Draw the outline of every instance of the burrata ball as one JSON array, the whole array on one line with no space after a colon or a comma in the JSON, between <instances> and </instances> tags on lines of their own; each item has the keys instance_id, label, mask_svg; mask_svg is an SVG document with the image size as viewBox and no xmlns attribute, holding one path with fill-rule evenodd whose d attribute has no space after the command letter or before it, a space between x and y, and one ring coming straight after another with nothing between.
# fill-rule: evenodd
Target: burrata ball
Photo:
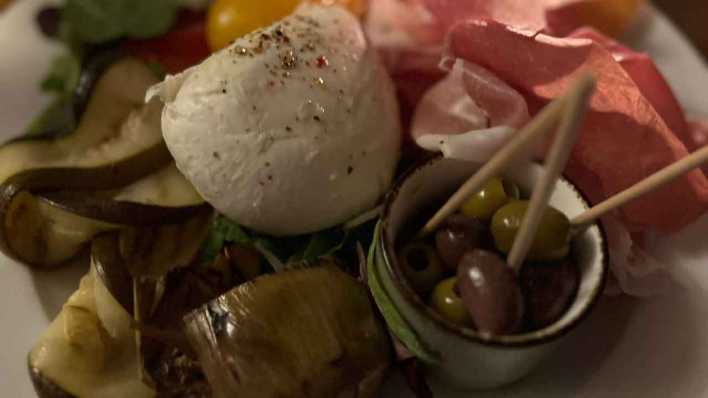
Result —
<instances>
[{"instance_id":1,"label":"burrata ball","mask_svg":"<svg viewBox=\"0 0 708 398\"><path fill-rule=\"evenodd\" d=\"M164 139L179 168L203 197L223 215L253 230L275 236L305 234L335 226L374 207L391 184L400 155L401 127L394 87L374 49L368 44L359 21L344 8L304 5L292 15L267 28L253 32L180 75L168 76L165 81L149 91L148 98L157 95L165 102L162 124Z\"/></svg>"}]
</instances>

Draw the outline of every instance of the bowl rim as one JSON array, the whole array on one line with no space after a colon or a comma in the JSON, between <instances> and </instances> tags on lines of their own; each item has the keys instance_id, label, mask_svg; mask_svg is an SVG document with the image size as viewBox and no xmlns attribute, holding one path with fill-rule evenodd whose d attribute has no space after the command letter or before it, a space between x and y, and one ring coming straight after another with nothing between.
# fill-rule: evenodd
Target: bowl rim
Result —
<instances>
[{"instance_id":1,"label":"bowl rim","mask_svg":"<svg viewBox=\"0 0 708 398\"><path fill-rule=\"evenodd\" d=\"M552 326L553 324L534 331L515 335L495 335L480 333L473 329L461 327L443 318L428 306L411 287L396 262L392 261L390 253L395 251L395 242L389 242L387 238L387 232L392 204L396 201L402 187L408 179L422 170L446 159L442 154L429 156L413 165L400 176L384 199L378 243L385 267L394 285L402 295L404 300L428 321L432 321L433 326L469 342L500 348L520 348L538 346L558 339L574 329L587 318L597 304L607 282L610 264L608 241L606 232L601 222L593 224L598 228L603 258L601 264L599 283L593 289L587 304L580 313L555 332L550 334L540 333ZM573 191L586 207L590 208L590 202L585 194L563 174L562 179Z\"/></svg>"}]
</instances>

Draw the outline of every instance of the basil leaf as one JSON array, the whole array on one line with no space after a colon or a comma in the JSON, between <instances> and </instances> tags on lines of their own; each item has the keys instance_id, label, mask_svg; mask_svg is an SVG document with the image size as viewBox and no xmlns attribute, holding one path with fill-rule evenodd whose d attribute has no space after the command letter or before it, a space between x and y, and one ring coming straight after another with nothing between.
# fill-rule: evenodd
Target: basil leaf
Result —
<instances>
[{"instance_id":1,"label":"basil leaf","mask_svg":"<svg viewBox=\"0 0 708 398\"><path fill-rule=\"evenodd\" d=\"M128 8L128 12L123 22L124 33L128 36L134 38L148 38L160 35L168 31L174 25L177 15L178 5L175 0L138 0L128 1L124 0L122 1Z\"/></svg>"},{"instance_id":2,"label":"basil leaf","mask_svg":"<svg viewBox=\"0 0 708 398\"><path fill-rule=\"evenodd\" d=\"M440 359L439 354L434 352L425 344L411 327L401 314L385 290L376 264L376 246L380 230L378 224L374 233L374 238L369 250L367 263L368 273L368 285L375 302L386 322L387 326L391 333L399 339L413 355L427 363L439 363Z\"/></svg>"},{"instance_id":3,"label":"basil leaf","mask_svg":"<svg viewBox=\"0 0 708 398\"><path fill-rule=\"evenodd\" d=\"M313 234L310 240L302 255L302 261L307 262L311 262L315 261L321 257L334 254L343 247L347 237L346 233L340 230L329 230Z\"/></svg>"},{"instance_id":4,"label":"basil leaf","mask_svg":"<svg viewBox=\"0 0 708 398\"><path fill-rule=\"evenodd\" d=\"M116 39L123 35L125 31L123 24L125 5L125 0L67 0L63 13L63 18L65 18L74 33L83 41L89 43L100 43ZM149 3L153 0L142 0Z\"/></svg>"},{"instance_id":5,"label":"basil leaf","mask_svg":"<svg viewBox=\"0 0 708 398\"><path fill-rule=\"evenodd\" d=\"M125 36L133 38L145 38L157 36L166 32L175 22L178 9L177 0L67 0L63 15L72 32L83 42L95 44L114 40Z\"/></svg>"}]
</instances>

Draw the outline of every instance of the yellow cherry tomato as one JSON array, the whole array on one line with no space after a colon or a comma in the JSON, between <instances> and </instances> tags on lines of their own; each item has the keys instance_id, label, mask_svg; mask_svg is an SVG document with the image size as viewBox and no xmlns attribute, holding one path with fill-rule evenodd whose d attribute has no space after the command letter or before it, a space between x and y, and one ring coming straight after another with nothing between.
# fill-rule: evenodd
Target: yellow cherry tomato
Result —
<instances>
[{"instance_id":1,"label":"yellow cherry tomato","mask_svg":"<svg viewBox=\"0 0 708 398\"><path fill-rule=\"evenodd\" d=\"M212 51L216 51L227 46L234 40L260 28L265 27L290 14L299 4L299 0L216 0L209 9L207 17L207 39Z\"/></svg>"},{"instance_id":2,"label":"yellow cherry tomato","mask_svg":"<svg viewBox=\"0 0 708 398\"><path fill-rule=\"evenodd\" d=\"M292 13L303 0L217 0L212 3L207 16L207 40L212 51L217 51L229 45L232 41L260 28L268 26ZM357 15L361 16L365 10L365 0L305 0L326 5L339 5L344 6Z\"/></svg>"},{"instance_id":3,"label":"yellow cherry tomato","mask_svg":"<svg viewBox=\"0 0 708 398\"><path fill-rule=\"evenodd\" d=\"M641 7L646 1L644 0L595 0L593 1L583 2L578 4L578 15L583 23L593 27L610 36L616 37L624 33L635 19Z\"/></svg>"}]
</instances>

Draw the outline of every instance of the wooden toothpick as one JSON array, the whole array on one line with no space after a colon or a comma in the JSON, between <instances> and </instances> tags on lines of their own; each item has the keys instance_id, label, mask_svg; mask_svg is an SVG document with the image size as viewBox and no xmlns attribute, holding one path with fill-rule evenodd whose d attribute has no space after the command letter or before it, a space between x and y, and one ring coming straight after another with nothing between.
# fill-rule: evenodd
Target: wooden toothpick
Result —
<instances>
[{"instance_id":1,"label":"wooden toothpick","mask_svg":"<svg viewBox=\"0 0 708 398\"><path fill-rule=\"evenodd\" d=\"M574 230L581 231L594 223L601 217L609 212L618 208L628 203L669 183L704 164L708 163L708 145L679 161L672 164L664 168L632 186L596 205L570 221Z\"/></svg>"},{"instance_id":2,"label":"wooden toothpick","mask_svg":"<svg viewBox=\"0 0 708 398\"><path fill-rule=\"evenodd\" d=\"M507 259L508 265L518 273L530 249L537 232L539 225L557 181L566 165L575 142L581 121L586 112L589 100L594 90L595 80L591 74L581 76L575 88L569 95L558 131L545 163L545 171L541 180L534 188L530 203Z\"/></svg>"},{"instance_id":3,"label":"wooden toothpick","mask_svg":"<svg viewBox=\"0 0 708 398\"><path fill-rule=\"evenodd\" d=\"M569 98L576 96L580 93L587 90L587 82L580 81L573 86L566 95L557 99L547 106L506 144L485 164L455 192L418 233L418 238L423 238L437 229L444 221L448 217L458 210L469 197L479 191L489 179L500 174L520 155L536 143L538 139L549 133L558 122Z\"/></svg>"}]
</instances>

